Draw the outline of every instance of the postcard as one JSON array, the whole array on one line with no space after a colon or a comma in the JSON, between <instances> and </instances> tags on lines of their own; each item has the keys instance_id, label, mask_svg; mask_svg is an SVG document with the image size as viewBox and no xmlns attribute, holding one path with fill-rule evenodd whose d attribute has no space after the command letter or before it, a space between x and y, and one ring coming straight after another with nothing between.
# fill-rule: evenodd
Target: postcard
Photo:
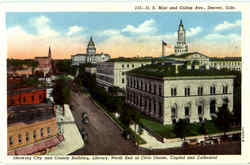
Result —
<instances>
[{"instance_id":1,"label":"postcard","mask_svg":"<svg viewBox=\"0 0 250 165\"><path fill-rule=\"evenodd\" d=\"M215 163L249 163L248 141L249 123L247 118L249 105L247 100L249 89L247 72L248 68L249 19L249 3L188 3L154 2L98 2L104 5L90 2L53 3L57 8L50 3L39 3L39 7L34 3L20 3L7 1L2 4L2 16L5 20L2 69L6 80L2 91L7 95L2 101L3 109L2 156L2 162L37 162L96 163L100 162L109 163L204 163L208 161Z\"/></svg>"}]
</instances>

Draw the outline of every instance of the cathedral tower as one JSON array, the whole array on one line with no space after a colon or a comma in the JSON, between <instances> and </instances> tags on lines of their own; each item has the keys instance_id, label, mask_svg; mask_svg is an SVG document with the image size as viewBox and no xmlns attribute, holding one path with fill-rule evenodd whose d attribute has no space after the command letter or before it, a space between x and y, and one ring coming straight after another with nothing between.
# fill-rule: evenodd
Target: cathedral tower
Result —
<instances>
[{"instance_id":1,"label":"cathedral tower","mask_svg":"<svg viewBox=\"0 0 250 165\"><path fill-rule=\"evenodd\" d=\"M49 48L48 57L51 58L51 49L49 45Z\"/></svg>"},{"instance_id":2,"label":"cathedral tower","mask_svg":"<svg viewBox=\"0 0 250 165\"><path fill-rule=\"evenodd\" d=\"M177 45L175 47L175 51L176 55L180 55L184 53L187 53L188 51L188 46L186 42L186 35L185 31L186 32L184 28L184 24L183 26L182 21L181 19L180 22L178 29L178 38Z\"/></svg>"}]
</instances>

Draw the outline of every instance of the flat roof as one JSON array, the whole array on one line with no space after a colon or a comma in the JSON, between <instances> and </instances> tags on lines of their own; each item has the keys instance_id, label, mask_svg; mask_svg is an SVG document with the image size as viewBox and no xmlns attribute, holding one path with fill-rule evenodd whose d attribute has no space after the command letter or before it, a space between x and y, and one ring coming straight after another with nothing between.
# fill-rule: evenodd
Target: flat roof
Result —
<instances>
[{"instance_id":1,"label":"flat roof","mask_svg":"<svg viewBox=\"0 0 250 165\"><path fill-rule=\"evenodd\" d=\"M35 91L46 90L46 88L42 87L30 87L26 88L12 89L7 91L7 95L13 95L27 92L31 92Z\"/></svg>"},{"instance_id":2,"label":"flat roof","mask_svg":"<svg viewBox=\"0 0 250 165\"><path fill-rule=\"evenodd\" d=\"M162 65L158 64L150 64L152 65L148 65L138 68L137 68L126 73L129 75L141 76L148 77L146 76L153 77L163 78L168 77L212 77L232 76L232 78L234 77L232 73L231 72L227 72L224 70L208 69L210 70L202 69L193 69L187 70L186 65L184 65L178 66L178 73L176 73L176 67L175 65L167 64Z\"/></svg>"},{"instance_id":3,"label":"flat roof","mask_svg":"<svg viewBox=\"0 0 250 165\"><path fill-rule=\"evenodd\" d=\"M55 112L54 112L52 103L41 103L43 104L29 105L22 105L12 106L8 107L8 124L18 123L22 122L23 123L30 124L39 121L44 121L56 117Z\"/></svg>"},{"instance_id":4,"label":"flat roof","mask_svg":"<svg viewBox=\"0 0 250 165\"><path fill-rule=\"evenodd\" d=\"M14 112L26 110L28 111L29 110L36 110L34 109L39 110L41 110L52 107L53 105L52 103L48 102L49 103L34 104L21 105L9 106L8 108L8 112L12 112L10 111Z\"/></svg>"},{"instance_id":5,"label":"flat roof","mask_svg":"<svg viewBox=\"0 0 250 165\"><path fill-rule=\"evenodd\" d=\"M151 62L152 58L142 57L140 57L136 58L138 57L132 58L118 57L120 58L113 58L108 60L107 62Z\"/></svg>"}]
</instances>

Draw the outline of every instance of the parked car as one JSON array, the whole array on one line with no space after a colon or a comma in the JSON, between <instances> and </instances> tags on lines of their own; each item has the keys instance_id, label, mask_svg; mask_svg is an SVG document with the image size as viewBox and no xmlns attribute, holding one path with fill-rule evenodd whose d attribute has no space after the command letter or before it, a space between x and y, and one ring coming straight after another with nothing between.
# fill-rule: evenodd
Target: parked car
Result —
<instances>
[{"instance_id":1,"label":"parked car","mask_svg":"<svg viewBox=\"0 0 250 165\"><path fill-rule=\"evenodd\" d=\"M82 115L82 119L86 118L87 117L87 113L85 112L83 112Z\"/></svg>"},{"instance_id":2,"label":"parked car","mask_svg":"<svg viewBox=\"0 0 250 165\"><path fill-rule=\"evenodd\" d=\"M85 129L81 129L80 132L84 141L87 141L88 137L88 135Z\"/></svg>"},{"instance_id":3,"label":"parked car","mask_svg":"<svg viewBox=\"0 0 250 165\"><path fill-rule=\"evenodd\" d=\"M82 119L82 121L84 124L88 124L89 122L89 121L88 117L86 117Z\"/></svg>"}]
</instances>

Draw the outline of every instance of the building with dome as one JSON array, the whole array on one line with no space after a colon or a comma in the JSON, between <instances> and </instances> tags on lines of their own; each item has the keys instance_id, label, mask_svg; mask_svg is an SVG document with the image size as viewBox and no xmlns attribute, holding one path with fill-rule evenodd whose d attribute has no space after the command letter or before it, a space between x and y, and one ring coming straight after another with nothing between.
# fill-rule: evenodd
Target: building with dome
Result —
<instances>
[{"instance_id":1,"label":"building with dome","mask_svg":"<svg viewBox=\"0 0 250 165\"><path fill-rule=\"evenodd\" d=\"M86 50L86 54L81 54L81 53L74 55L72 55L72 66L78 66L82 64L96 64L96 63L108 61L110 58L110 56L111 55L102 53L98 54L96 53L96 49L95 44L92 37L91 36Z\"/></svg>"}]
</instances>

